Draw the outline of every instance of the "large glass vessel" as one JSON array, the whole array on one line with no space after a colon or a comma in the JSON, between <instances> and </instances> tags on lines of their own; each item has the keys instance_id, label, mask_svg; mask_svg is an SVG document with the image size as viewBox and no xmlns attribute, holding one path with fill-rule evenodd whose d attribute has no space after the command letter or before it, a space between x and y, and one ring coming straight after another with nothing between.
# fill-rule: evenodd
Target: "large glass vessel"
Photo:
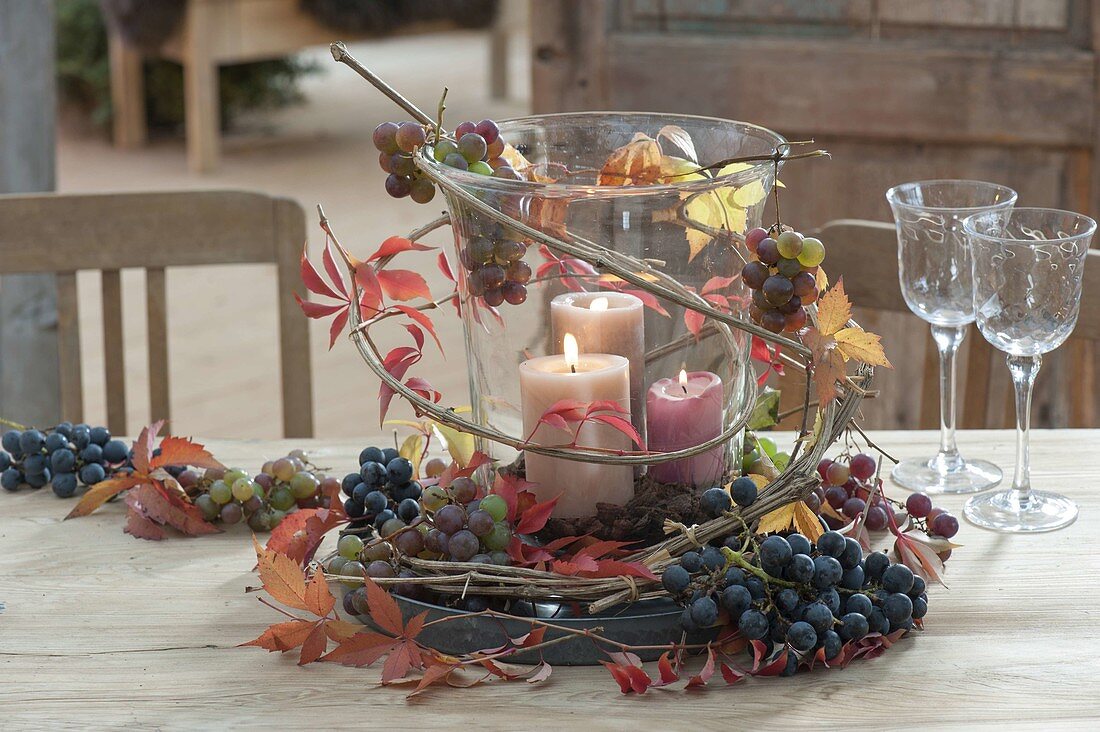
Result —
<instances>
[{"instance_id":1,"label":"large glass vessel","mask_svg":"<svg viewBox=\"0 0 1100 732\"><path fill-rule=\"evenodd\" d=\"M784 138L769 130L741 122L678 115L596 112L529 117L500 123L501 136L532 166L536 181L503 179L450 168L426 155L424 163L484 203L557 238L579 237L641 260L690 287L717 308L740 314L749 303L739 275L748 254L739 235L760 224L765 202L775 181L776 167L772 160L733 163L699 174L699 167L735 158L771 155ZM721 427L728 427L751 403L755 389L746 334L715 324L567 255L529 241L452 194L448 197L457 252L449 258L458 282L467 349L473 419L515 437L524 437L519 364L539 356L562 353L564 329L584 330L584 319L551 316L556 307L624 309L617 326L588 342L579 334L581 350L617 352L631 360L631 419L645 441L649 393L663 379L675 386L682 370L690 378L703 372L718 377ZM700 434L685 428L680 445L664 431L655 450L681 449L701 442ZM736 440L721 446L702 471L727 472ZM515 449L484 443L478 447L506 464L517 456ZM708 482L698 474L683 476L681 482ZM603 292L608 302L592 304L599 296Z\"/></svg>"}]
</instances>

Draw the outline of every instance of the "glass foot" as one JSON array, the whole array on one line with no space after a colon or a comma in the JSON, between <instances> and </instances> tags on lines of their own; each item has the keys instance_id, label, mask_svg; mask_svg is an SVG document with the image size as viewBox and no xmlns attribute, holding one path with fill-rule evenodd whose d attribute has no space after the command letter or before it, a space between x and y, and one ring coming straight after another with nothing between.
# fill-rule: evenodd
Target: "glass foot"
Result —
<instances>
[{"instance_id":1,"label":"glass foot","mask_svg":"<svg viewBox=\"0 0 1100 732\"><path fill-rule=\"evenodd\" d=\"M949 470L932 468L935 458L914 458L902 461L893 467L891 474L893 481L906 489L933 494L964 494L985 491L998 485L1002 479L1002 470L994 464L983 460L964 461Z\"/></svg>"},{"instance_id":2,"label":"glass foot","mask_svg":"<svg viewBox=\"0 0 1100 732\"><path fill-rule=\"evenodd\" d=\"M980 527L1005 532L1042 532L1060 529L1072 524L1078 516L1078 506L1071 500L1061 495L1043 491L1032 491L1026 503L1020 501L1016 490L1011 489L969 499L963 510L968 521Z\"/></svg>"}]
</instances>

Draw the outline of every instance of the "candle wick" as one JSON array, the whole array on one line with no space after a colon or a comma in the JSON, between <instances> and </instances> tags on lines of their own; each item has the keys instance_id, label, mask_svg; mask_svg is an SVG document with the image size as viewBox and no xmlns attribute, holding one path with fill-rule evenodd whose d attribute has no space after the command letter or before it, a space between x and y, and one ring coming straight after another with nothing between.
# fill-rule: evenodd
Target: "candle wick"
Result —
<instances>
[{"instance_id":1,"label":"candle wick","mask_svg":"<svg viewBox=\"0 0 1100 732\"><path fill-rule=\"evenodd\" d=\"M685 395L686 393L687 395L688 391L686 388L686 385L681 384L681 387Z\"/></svg>"},{"instance_id":2,"label":"candle wick","mask_svg":"<svg viewBox=\"0 0 1100 732\"><path fill-rule=\"evenodd\" d=\"M576 367L574 364L570 364L571 373L575 374L576 372Z\"/></svg>"}]
</instances>

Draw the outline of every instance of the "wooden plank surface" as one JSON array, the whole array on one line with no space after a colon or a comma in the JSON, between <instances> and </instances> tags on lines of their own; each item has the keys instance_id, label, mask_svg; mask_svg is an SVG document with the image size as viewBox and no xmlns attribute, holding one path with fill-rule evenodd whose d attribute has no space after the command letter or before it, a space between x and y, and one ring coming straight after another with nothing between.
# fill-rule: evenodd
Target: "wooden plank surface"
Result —
<instances>
[{"instance_id":1,"label":"wooden plank surface","mask_svg":"<svg viewBox=\"0 0 1100 732\"><path fill-rule=\"evenodd\" d=\"M545 685L493 684L471 690L436 690L411 704L404 701L405 689L375 689L379 671L322 665L300 669L291 658L234 646L254 637L279 616L242 591L256 582L247 531L239 526L212 537L143 543L122 533L123 505L113 503L92 517L62 524L59 519L73 506L44 491L0 495L0 677L0 717L4 730L129 728L183 729L249 727L304 729L363 727L391 729L468 727L474 719L478 729L684 729L777 729L811 725L816 729L880 729L884 727L1089 729L1100 716L1095 676L1100 648L1100 628L1089 616L1100 603L1100 586L1095 581L1100 553L1100 456L1095 449L1100 430L1033 432L1034 485L1064 491L1080 503L1081 519L1067 530L1038 536L1003 536L964 525L957 540L964 545L948 563L948 589L932 587L926 631L905 640L881 658L839 671L819 671L788 679L758 679L697 694L654 691L642 697L622 697L604 669L558 667ZM314 450L315 461L340 474L353 467L362 441L213 441L208 444L222 460L251 470L297 446ZM966 454L990 458L1010 472L1014 452L1012 432L960 432L960 446ZM935 432L881 432L874 437L903 458L933 452L937 438ZM950 496L936 501L958 513L964 498Z\"/></svg>"}]
</instances>

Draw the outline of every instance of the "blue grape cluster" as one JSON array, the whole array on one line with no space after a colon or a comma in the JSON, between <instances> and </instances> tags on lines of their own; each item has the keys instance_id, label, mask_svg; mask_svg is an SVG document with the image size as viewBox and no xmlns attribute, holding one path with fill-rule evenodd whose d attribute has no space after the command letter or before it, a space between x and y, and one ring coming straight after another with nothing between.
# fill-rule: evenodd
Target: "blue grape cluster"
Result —
<instances>
[{"instance_id":1,"label":"blue grape cluster","mask_svg":"<svg viewBox=\"0 0 1100 732\"><path fill-rule=\"evenodd\" d=\"M362 450L359 456L360 471L356 473L348 473L341 482L341 490L347 498L344 503L345 512L351 520L350 529L360 529L372 526L383 535L389 535L418 518L420 514L419 500L423 491L420 483L415 479L413 465L408 459L401 457L394 448L378 448L372 446Z\"/></svg>"},{"instance_id":2,"label":"blue grape cluster","mask_svg":"<svg viewBox=\"0 0 1100 732\"><path fill-rule=\"evenodd\" d=\"M869 633L886 634L898 629L910 629L927 611L926 583L903 564L892 563L886 554L877 551L864 557L858 541L829 530L815 544L799 533L769 536L752 552L742 552L742 537L730 536L720 545L684 553L679 564L670 565L661 576L664 589L684 606L680 622L686 632L732 624L745 638L766 644L766 657L772 657L785 648L792 651L786 675L796 673L800 658L824 649L825 660L837 658L846 643L860 640Z\"/></svg>"},{"instance_id":3,"label":"blue grape cluster","mask_svg":"<svg viewBox=\"0 0 1100 732\"><path fill-rule=\"evenodd\" d=\"M106 427L64 422L49 430L43 431L37 429L9 430L0 437L0 486L9 491L16 491L25 486L36 489L50 484L57 497L67 498L74 495L80 485L91 486L114 474L132 469L130 448L123 442L112 438Z\"/></svg>"}]
</instances>

